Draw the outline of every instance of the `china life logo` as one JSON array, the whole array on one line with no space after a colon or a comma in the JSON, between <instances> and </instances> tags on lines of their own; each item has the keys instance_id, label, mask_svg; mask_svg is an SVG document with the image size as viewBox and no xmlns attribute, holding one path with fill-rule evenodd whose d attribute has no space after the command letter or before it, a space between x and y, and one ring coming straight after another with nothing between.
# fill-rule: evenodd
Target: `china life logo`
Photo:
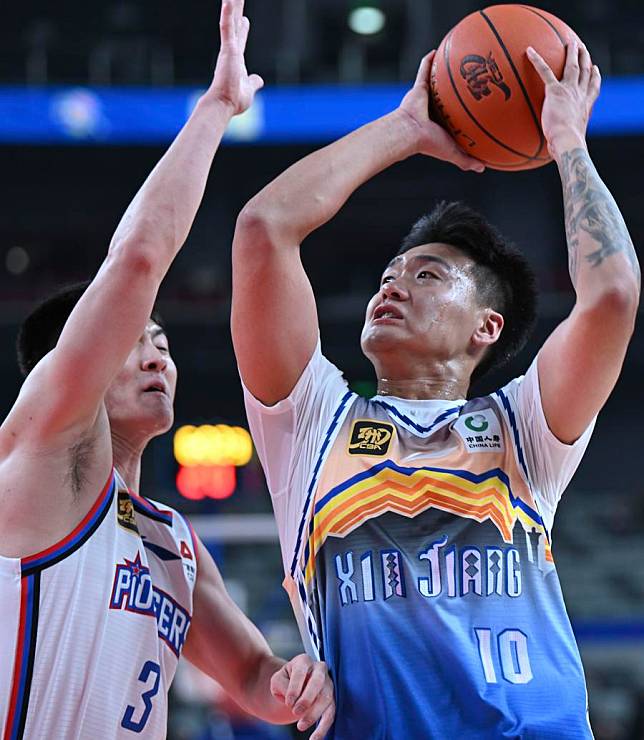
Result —
<instances>
[{"instance_id":1,"label":"china life logo","mask_svg":"<svg viewBox=\"0 0 644 740\"><path fill-rule=\"evenodd\" d=\"M464 422L465 426L471 431L479 434L488 430L489 424L485 417L481 414L476 414L466 417Z\"/></svg>"}]
</instances>

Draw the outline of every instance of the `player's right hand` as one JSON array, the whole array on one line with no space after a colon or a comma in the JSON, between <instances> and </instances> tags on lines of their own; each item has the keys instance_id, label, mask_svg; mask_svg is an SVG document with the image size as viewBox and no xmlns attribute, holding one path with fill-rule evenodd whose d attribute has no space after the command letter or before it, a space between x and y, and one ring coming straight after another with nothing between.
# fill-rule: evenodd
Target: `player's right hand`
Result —
<instances>
[{"instance_id":1,"label":"player's right hand","mask_svg":"<svg viewBox=\"0 0 644 740\"><path fill-rule=\"evenodd\" d=\"M317 722L319 723L309 740L323 740L333 723L335 716L334 688L325 663L320 661L313 661L307 654L300 654L285 664L271 678L271 692L275 698L285 703L291 710L297 721L297 730L304 731Z\"/></svg>"},{"instance_id":2,"label":"player's right hand","mask_svg":"<svg viewBox=\"0 0 644 740\"><path fill-rule=\"evenodd\" d=\"M445 129L430 118L429 111L430 73L435 51L432 51L422 59L414 85L404 98L400 105L399 110L407 115L415 124L416 137L415 148L418 153L456 164L461 170L483 172L485 167L481 161L471 157L464 153Z\"/></svg>"},{"instance_id":3,"label":"player's right hand","mask_svg":"<svg viewBox=\"0 0 644 740\"><path fill-rule=\"evenodd\" d=\"M212 83L206 94L207 97L213 98L230 105L233 115L242 113L250 107L257 91L263 87L264 83L261 77L255 74L248 74L244 57L250 26L249 19L243 15L244 0L222 0L220 23L221 46Z\"/></svg>"}]
</instances>

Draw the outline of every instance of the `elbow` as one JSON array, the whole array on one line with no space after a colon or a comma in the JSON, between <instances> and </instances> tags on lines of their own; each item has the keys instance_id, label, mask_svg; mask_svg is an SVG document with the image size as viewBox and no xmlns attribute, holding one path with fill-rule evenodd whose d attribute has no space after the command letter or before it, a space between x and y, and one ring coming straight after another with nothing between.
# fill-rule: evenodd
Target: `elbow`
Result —
<instances>
[{"instance_id":1,"label":"elbow","mask_svg":"<svg viewBox=\"0 0 644 740\"><path fill-rule=\"evenodd\" d=\"M158 245L154 245L146 238L135 235L132 235L125 239L114 242L110 245L106 262L113 265L126 274L131 278L137 277L142 278L155 278L160 270L160 257Z\"/></svg>"},{"instance_id":2,"label":"elbow","mask_svg":"<svg viewBox=\"0 0 644 740\"><path fill-rule=\"evenodd\" d=\"M634 330L640 299L639 283L633 280L617 285L609 286L592 302L591 311L598 320L613 324L617 323L622 327L629 329L631 334Z\"/></svg>"},{"instance_id":3,"label":"elbow","mask_svg":"<svg viewBox=\"0 0 644 740\"><path fill-rule=\"evenodd\" d=\"M299 239L292 232L292 226L281 213L258 200L253 198L242 210L237 218L233 248L233 256L252 250L254 258L260 256L260 252L267 253L284 245L294 243L299 244Z\"/></svg>"}]
</instances>

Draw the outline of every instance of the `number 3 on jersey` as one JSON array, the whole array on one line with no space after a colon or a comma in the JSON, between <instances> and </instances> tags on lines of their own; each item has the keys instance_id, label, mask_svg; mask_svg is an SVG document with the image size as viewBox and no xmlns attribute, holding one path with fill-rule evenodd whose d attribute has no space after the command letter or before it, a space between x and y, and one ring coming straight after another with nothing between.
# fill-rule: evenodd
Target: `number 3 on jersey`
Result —
<instances>
[{"instance_id":1,"label":"number 3 on jersey","mask_svg":"<svg viewBox=\"0 0 644 740\"><path fill-rule=\"evenodd\" d=\"M126 729L134 732L139 733L143 730L149 718L152 708L152 698L158 693L160 680L160 666L156 663L152 661L147 661L144 665L139 675L138 680L145 685L150 683L151 677L153 681L152 687L140 694L143 702L143 709L139 721L132 720L137 709L133 706L128 704L120 725Z\"/></svg>"},{"instance_id":2,"label":"number 3 on jersey","mask_svg":"<svg viewBox=\"0 0 644 740\"><path fill-rule=\"evenodd\" d=\"M527 684L532 680L533 676L528 653L528 643L526 635L518 629L506 629L498 635L498 655L503 675L506 680L513 684ZM491 684L498 684L492 652L492 630L485 628L475 628L475 632L478 642L479 653L486 681Z\"/></svg>"}]
</instances>

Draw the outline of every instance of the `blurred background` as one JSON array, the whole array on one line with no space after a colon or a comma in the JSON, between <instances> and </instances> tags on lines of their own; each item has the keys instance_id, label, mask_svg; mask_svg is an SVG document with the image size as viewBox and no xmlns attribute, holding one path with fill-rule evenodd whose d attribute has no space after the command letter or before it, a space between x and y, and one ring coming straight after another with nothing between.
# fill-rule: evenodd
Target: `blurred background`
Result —
<instances>
[{"instance_id":1,"label":"blurred background","mask_svg":"<svg viewBox=\"0 0 644 740\"><path fill-rule=\"evenodd\" d=\"M302 649L282 582L281 558L264 478L249 440L229 333L230 246L236 215L249 197L291 163L318 146L397 106L422 57L463 16L482 6L465 0L247 0L246 11L252 22L247 65L266 79L267 88L246 116L236 119L216 160L206 195L188 242L165 281L159 300L180 371L175 430L152 444L144 459L142 493L187 512L218 562L235 599L261 628L276 652L288 658ZM177 3L164 0L62 0L57 3L34 0L5 6L0 31L0 167L3 172L0 247L0 409L6 415L21 385L12 350L21 317L54 287L95 273L123 210L184 121L210 76L218 47L218 1ZM644 739L644 487L637 470L644 443L644 329L639 324L618 386L602 414L587 454L560 507L554 531L554 554L587 672L593 729L599 740ZM381 270L414 220L441 198L464 200L481 210L526 252L538 274L541 296L539 323L531 344L509 369L486 379L475 391L486 392L524 371L543 341L572 306L559 180L553 165L529 173L468 175L437 162L416 158L388 170L358 191L340 215L306 242L303 256L318 298L323 348L359 393L375 393L374 376L358 345L365 304L377 287ZM590 150L598 168L619 203L637 247L644 239L642 167L644 160L644 6L640 0L564 0L539 3L576 29L602 70L604 86L591 123ZM295 730L263 726L242 715L215 685L182 664L173 689L168 737L178 740L297 737Z\"/></svg>"}]
</instances>

